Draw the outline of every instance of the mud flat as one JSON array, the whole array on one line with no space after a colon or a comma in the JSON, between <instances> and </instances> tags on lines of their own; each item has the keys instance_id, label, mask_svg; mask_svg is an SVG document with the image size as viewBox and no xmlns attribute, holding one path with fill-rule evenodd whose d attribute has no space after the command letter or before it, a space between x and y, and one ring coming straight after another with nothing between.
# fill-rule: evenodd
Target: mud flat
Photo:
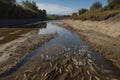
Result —
<instances>
[{"instance_id":1,"label":"mud flat","mask_svg":"<svg viewBox=\"0 0 120 80\"><path fill-rule=\"evenodd\" d=\"M32 51L39 46L40 46L45 43L48 42L48 41L56 36L56 34L50 34L46 35L48 34L43 35L39 35L37 30L32 30L25 34L22 34L21 37L18 38L12 41L8 42L4 44L1 44L0 47L0 74L8 70L13 66L20 60L23 58Z\"/></svg>"},{"instance_id":2,"label":"mud flat","mask_svg":"<svg viewBox=\"0 0 120 80\"><path fill-rule=\"evenodd\" d=\"M65 27L73 31L74 31L79 34L81 38L85 40L89 45L93 47L93 48L104 56L116 66L120 68L120 15L119 15L115 17L113 17L113 18L106 21L88 21L72 20L69 19L63 20L64 24L64 28Z\"/></svg>"}]
</instances>

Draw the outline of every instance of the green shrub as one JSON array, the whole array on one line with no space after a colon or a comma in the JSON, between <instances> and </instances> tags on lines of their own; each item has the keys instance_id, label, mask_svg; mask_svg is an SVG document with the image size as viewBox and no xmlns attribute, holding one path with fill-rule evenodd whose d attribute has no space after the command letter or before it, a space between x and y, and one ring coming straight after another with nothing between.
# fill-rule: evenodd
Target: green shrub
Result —
<instances>
[{"instance_id":1,"label":"green shrub","mask_svg":"<svg viewBox=\"0 0 120 80\"><path fill-rule=\"evenodd\" d=\"M114 9L120 9L120 0L108 0L109 4L108 3L107 8L111 10Z\"/></svg>"},{"instance_id":2,"label":"green shrub","mask_svg":"<svg viewBox=\"0 0 120 80\"><path fill-rule=\"evenodd\" d=\"M89 10L87 9L83 8L78 11L79 15L83 14Z\"/></svg>"},{"instance_id":3,"label":"green shrub","mask_svg":"<svg viewBox=\"0 0 120 80\"><path fill-rule=\"evenodd\" d=\"M72 17L74 17L78 16L77 13L72 13Z\"/></svg>"},{"instance_id":4,"label":"green shrub","mask_svg":"<svg viewBox=\"0 0 120 80\"><path fill-rule=\"evenodd\" d=\"M96 10L102 8L102 6L101 2L94 2L90 8L90 10Z\"/></svg>"},{"instance_id":5,"label":"green shrub","mask_svg":"<svg viewBox=\"0 0 120 80\"><path fill-rule=\"evenodd\" d=\"M9 3L10 4L3 2L5 1L3 0L0 0L0 19L4 19L15 18L39 18L43 19L46 18L46 10L43 10L35 9L35 4L34 7L30 7L35 11L27 10L29 9L24 9L22 6L18 5L11 4ZM6 2L8 0L5 0ZM13 0L9 0L11 1Z\"/></svg>"}]
</instances>

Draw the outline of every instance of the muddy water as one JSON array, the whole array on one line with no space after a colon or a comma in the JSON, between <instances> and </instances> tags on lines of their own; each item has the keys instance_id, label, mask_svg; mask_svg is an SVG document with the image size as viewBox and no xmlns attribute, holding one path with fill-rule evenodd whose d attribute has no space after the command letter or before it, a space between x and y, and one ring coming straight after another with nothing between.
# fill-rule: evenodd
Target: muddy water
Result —
<instances>
[{"instance_id":1,"label":"muddy water","mask_svg":"<svg viewBox=\"0 0 120 80\"><path fill-rule=\"evenodd\" d=\"M4 80L10 79L14 80L18 75L21 76L23 75L25 71L34 71L36 68L37 67L42 63L42 59L43 57L47 57L52 56L51 58L55 56L53 55L57 55L60 50L64 50L66 48L71 49L76 46L87 46L84 41L83 42L77 34L70 31L66 29L61 27L62 22L54 21L56 22L46 22L47 26L41 29L39 29L38 34L48 34L57 33L58 35L57 37L49 41L49 42L38 48L32 52L19 62L18 63L18 64L8 71L7 71L4 73L0 75L1 80L2 79L6 79ZM102 56L101 55L90 48L89 50L92 57L94 61L98 66L100 68L105 72L107 72L110 76L111 74L112 78L120 80L119 73L120 75L120 70L114 66ZM60 57L59 55L58 57Z\"/></svg>"}]
</instances>

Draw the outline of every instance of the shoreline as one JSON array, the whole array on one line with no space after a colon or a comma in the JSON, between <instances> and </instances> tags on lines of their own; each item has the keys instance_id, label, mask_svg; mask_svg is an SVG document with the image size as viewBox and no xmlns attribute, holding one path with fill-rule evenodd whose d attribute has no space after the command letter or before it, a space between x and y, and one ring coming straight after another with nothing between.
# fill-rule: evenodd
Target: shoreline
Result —
<instances>
[{"instance_id":1,"label":"shoreline","mask_svg":"<svg viewBox=\"0 0 120 80\"><path fill-rule=\"evenodd\" d=\"M0 20L0 28L5 28L3 27L7 28L6 27L10 28L15 27L15 28L28 24L42 22L40 21L45 21L45 19L38 19L40 18L33 19L29 19L25 18L27 19L10 19ZM46 18L46 20L47 20L47 19ZM16 27L16 26L17 26L18 27Z\"/></svg>"},{"instance_id":2,"label":"shoreline","mask_svg":"<svg viewBox=\"0 0 120 80\"><path fill-rule=\"evenodd\" d=\"M29 32L25 34L20 35L23 37L20 37L14 40L7 43L1 45L0 48L0 54L1 52L0 57L0 74L3 73L8 70L13 66L15 66L17 62L18 62L22 59L32 51L38 47L43 45L43 44L47 42L51 39L55 37L57 34L49 34L45 35L39 34L38 35L37 30L34 30Z\"/></svg>"},{"instance_id":3,"label":"shoreline","mask_svg":"<svg viewBox=\"0 0 120 80\"><path fill-rule=\"evenodd\" d=\"M82 39L90 46L96 51L100 53L102 55L114 65L120 69L120 61L119 63L120 59L120 54L118 54L120 51L117 49L116 48L119 48L120 44L118 43L119 41L120 39L118 38L120 36L116 34L116 35L112 34L110 37L108 34L110 32L106 33L101 33L96 30L95 32L95 29L97 28L93 28L97 26L98 27L102 27L98 25L97 24L97 23L103 23L100 25L107 24L107 20L106 22L96 22L88 21L72 20L63 20L64 25L62 26L68 29L77 33L81 38ZM74 24L79 23L79 26L78 24L76 25ZM93 26L90 25L88 24L93 24L92 25ZM90 23L87 24L87 22L88 22ZM94 24L92 23L96 23L96 24ZM82 27L80 25L81 23ZM115 36L119 36L117 37ZM105 39L106 37L106 41ZM117 39L118 41L116 41ZM114 48L112 49L110 48ZM76 26L78 27L75 27ZM85 27L86 26L88 27ZM106 42L107 41L109 42ZM114 49L115 48L115 51Z\"/></svg>"}]
</instances>

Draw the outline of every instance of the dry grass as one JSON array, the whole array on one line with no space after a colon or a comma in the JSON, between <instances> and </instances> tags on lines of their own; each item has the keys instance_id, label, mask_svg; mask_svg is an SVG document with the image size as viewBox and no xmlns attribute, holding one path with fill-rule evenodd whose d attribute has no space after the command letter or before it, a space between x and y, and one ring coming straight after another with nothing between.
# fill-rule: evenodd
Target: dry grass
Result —
<instances>
[{"instance_id":1,"label":"dry grass","mask_svg":"<svg viewBox=\"0 0 120 80\"><path fill-rule=\"evenodd\" d=\"M73 19L82 20L90 20L94 21L98 20L96 21L106 20L120 13L120 9L118 10L109 10L105 11L101 9L100 10L96 10L92 11L92 10L85 13L76 17L73 17Z\"/></svg>"}]
</instances>

